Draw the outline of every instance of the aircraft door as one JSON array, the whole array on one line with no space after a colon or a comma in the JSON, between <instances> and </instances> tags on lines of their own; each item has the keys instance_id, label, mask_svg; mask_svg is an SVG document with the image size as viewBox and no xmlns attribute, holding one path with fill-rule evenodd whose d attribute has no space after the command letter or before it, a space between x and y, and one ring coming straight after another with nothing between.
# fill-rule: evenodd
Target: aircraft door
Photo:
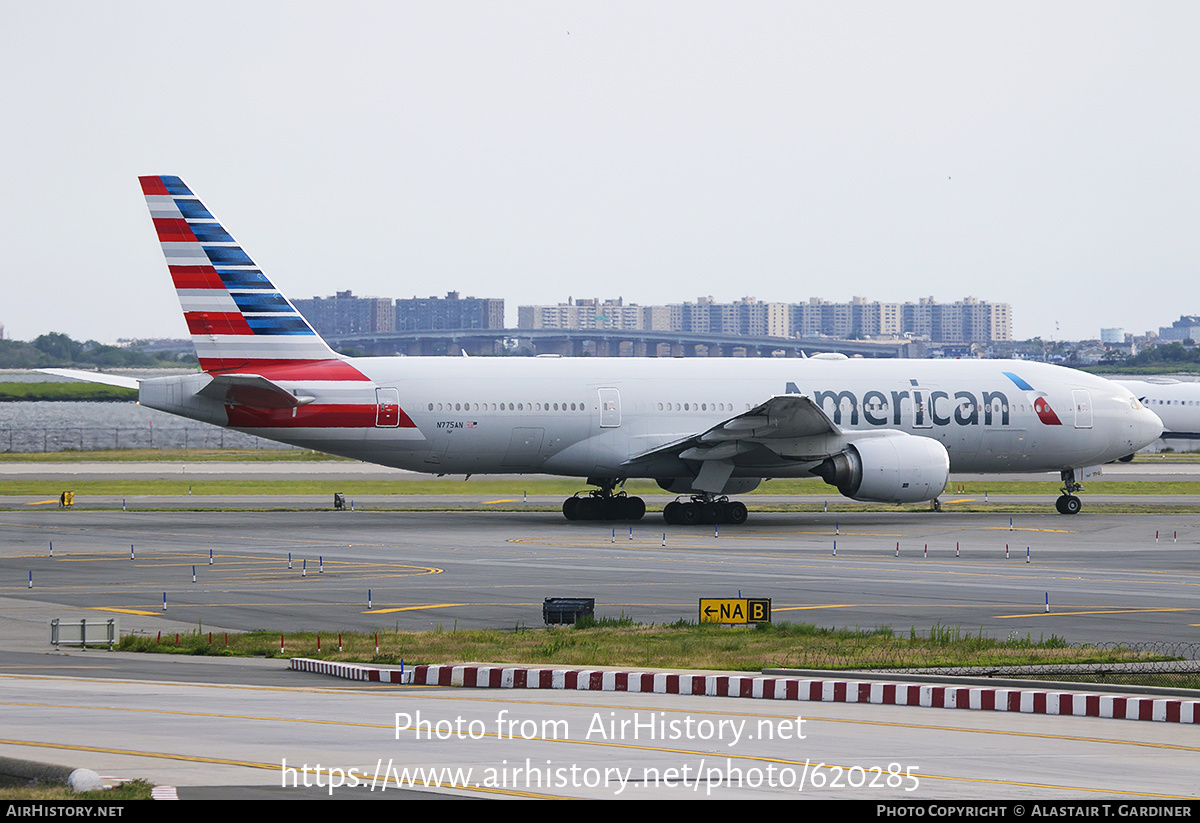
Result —
<instances>
[{"instance_id":1,"label":"aircraft door","mask_svg":"<svg viewBox=\"0 0 1200 823\"><path fill-rule=\"evenodd\" d=\"M1090 400L1090 392L1086 390L1072 390L1073 397L1075 428L1092 428L1092 408Z\"/></svg>"},{"instance_id":2,"label":"aircraft door","mask_svg":"<svg viewBox=\"0 0 1200 823\"><path fill-rule=\"evenodd\" d=\"M920 429L931 429L933 425L932 415L930 407L929 392L926 390L913 390L913 428Z\"/></svg>"},{"instance_id":3,"label":"aircraft door","mask_svg":"<svg viewBox=\"0 0 1200 823\"><path fill-rule=\"evenodd\" d=\"M541 462L540 453L544 438L544 429L539 427L514 427L512 432L508 449L502 461L502 465L507 468L536 468Z\"/></svg>"},{"instance_id":4,"label":"aircraft door","mask_svg":"<svg viewBox=\"0 0 1200 823\"><path fill-rule=\"evenodd\" d=\"M619 390L615 388L600 388L599 392L600 408L600 427L605 428L621 427L621 407Z\"/></svg>"},{"instance_id":5,"label":"aircraft door","mask_svg":"<svg viewBox=\"0 0 1200 823\"><path fill-rule=\"evenodd\" d=\"M394 388L376 388L377 406L376 427L394 428L399 426L399 417L400 411L398 389Z\"/></svg>"}]
</instances>

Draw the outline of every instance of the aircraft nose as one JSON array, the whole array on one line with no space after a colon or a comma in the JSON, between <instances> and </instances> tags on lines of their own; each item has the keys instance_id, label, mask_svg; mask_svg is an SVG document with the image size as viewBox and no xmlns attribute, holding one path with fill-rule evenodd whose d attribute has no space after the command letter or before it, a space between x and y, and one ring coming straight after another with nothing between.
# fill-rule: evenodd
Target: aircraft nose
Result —
<instances>
[{"instance_id":1,"label":"aircraft nose","mask_svg":"<svg viewBox=\"0 0 1200 823\"><path fill-rule=\"evenodd\" d=\"M1134 411L1133 418L1133 432L1133 445L1139 449L1143 449L1158 439L1163 432L1163 421L1159 417L1144 406Z\"/></svg>"},{"instance_id":2,"label":"aircraft nose","mask_svg":"<svg viewBox=\"0 0 1200 823\"><path fill-rule=\"evenodd\" d=\"M1138 448L1142 448L1160 437L1164 429L1163 423L1156 413L1147 408L1143 407L1140 411L1135 427L1140 441L1144 441Z\"/></svg>"}]
</instances>

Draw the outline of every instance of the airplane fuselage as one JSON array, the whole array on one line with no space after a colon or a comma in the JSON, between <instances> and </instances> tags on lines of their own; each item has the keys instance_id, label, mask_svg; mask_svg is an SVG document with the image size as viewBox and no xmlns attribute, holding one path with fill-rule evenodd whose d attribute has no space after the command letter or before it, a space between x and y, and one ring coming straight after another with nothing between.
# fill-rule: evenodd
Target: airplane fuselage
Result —
<instances>
[{"instance_id":1,"label":"airplane fuselage","mask_svg":"<svg viewBox=\"0 0 1200 823\"><path fill-rule=\"evenodd\" d=\"M208 375L182 378L197 385L170 392L171 378L142 381L142 404L288 443L403 469L436 473L541 473L581 477L684 476L690 472L680 459L659 461L650 468L623 465L633 458L711 428L775 395L806 394L845 432L894 431L938 440L947 450L953 472L1050 471L1101 464L1130 452L1158 422L1126 390L1087 373L1024 361L981 361L772 359L414 358L396 357L347 360L366 380L291 380L272 374L275 383L313 400L295 409L253 409L224 405L192 396ZM807 476L812 463L777 461L766 464L735 466L734 477Z\"/></svg>"}]
</instances>

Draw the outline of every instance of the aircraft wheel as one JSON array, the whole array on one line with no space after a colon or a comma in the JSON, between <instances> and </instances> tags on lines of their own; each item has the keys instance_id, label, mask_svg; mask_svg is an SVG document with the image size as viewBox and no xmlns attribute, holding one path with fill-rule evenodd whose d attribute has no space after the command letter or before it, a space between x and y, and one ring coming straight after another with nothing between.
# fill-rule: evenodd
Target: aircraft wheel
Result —
<instances>
[{"instance_id":1,"label":"aircraft wheel","mask_svg":"<svg viewBox=\"0 0 1200 823\"><path fill-rule=\"evenodd\" d=\"M677 521L680 525L691 526L697 525L700 521L702 515L700 507L696 504L691 502L681 504L677 512Z\"/></svg>"},{"instance_id":2,"label":"aircraft wheel","mask_svg":"<svg viewBox=\"0 0 1200 823\"><path fill-rule=\"evenodd\" d=\"M1071 495L1065 495L1061 498L1064 502L1063 503L1062 513L1069 515L1077 514L1082 509L1082 502L1077 496Z\"/></svg>"},{"instance_id":3,"label":"aircraft wheel","mask_svg":"<svg viewBox=\"0 0 1200 823\"><path fill-rule=\"evenodd\" d=\"M579 501L576 509L577 515L577 519L582 520L589 521L602 519L604 512L601 503L595 498L588 497L584 498L578 498Z\"/></svg>"},{"instance_id":4,"label":"aircraft wheel","mask_svg":"<svg viewBox=\"0 0 1200 823\"><path fill-rule=\"evenodd\" d=\"M626 515L625 519L633 521L641 520L645 516L646 507L643 499L639 497L628 497L625 505Z\"/></svg>"},{"instance_id":5,"label":"aircraft wheel","mask_svg":"<svg viewBox=\"0 0 1200 823\"><path fill-rule=\"evenodd\" d=\"M678 523L678 511L681 504L677 501L671 501L664 507L663 514L665 522L670 525L674 525Z\"/></svg>"},{"instance_id":6,"label":"aircraft wheel","mask_svg":"<svg viewBox=\"0 0 1200 823\"><path fill-rule=\"evenodd\" d=\"M579 498L575 497L570 497L565 500L562 506L562 512L566 519L573 521L579 519Z\"/></svg>"},{"instance_id":7,"label":"aircraft wheel","mask_svg":"<svg viewBox=\"0 0 1200 823\"><path fill-rule=\"evenodd\" d=\"M703 523L708 524L718 524L724 521L724 508L722 504L717 502L709 502L701 505L701 518Z\"/></svg>"},{"instance_id":8,"label":"aircraft wheel","mask_svg":"<svg viewBox=\"0 0 1200 823\"><path fill-rule=\"evenodd\" d=\"M735 525L740 525L746 522L748 515L748 511L745 505L739 501L734 501L728 504L726 511L726 522Z\"/></svg>"}]
</instances>

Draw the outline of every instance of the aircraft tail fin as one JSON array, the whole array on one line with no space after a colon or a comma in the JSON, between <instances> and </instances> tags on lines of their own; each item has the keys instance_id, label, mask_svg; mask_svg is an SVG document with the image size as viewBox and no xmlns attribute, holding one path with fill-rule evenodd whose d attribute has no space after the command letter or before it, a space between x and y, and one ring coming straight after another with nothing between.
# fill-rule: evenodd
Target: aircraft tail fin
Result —
<instances>
[{"instance_id":1,"label":"aircraft tail fin","mask_svg":"<svg viewBox=\"0 0 1200 823\"><path fill-rule=\"evenodd\" d=\"M178 176L141 176L139 180L202 368L208 372L250 371L259 373L297 366L311 372L320 372L323 379L338 379L339 372L348 372L342 379L361 379L361 375L333 351Z\"/></svg>"}]
</instances>

